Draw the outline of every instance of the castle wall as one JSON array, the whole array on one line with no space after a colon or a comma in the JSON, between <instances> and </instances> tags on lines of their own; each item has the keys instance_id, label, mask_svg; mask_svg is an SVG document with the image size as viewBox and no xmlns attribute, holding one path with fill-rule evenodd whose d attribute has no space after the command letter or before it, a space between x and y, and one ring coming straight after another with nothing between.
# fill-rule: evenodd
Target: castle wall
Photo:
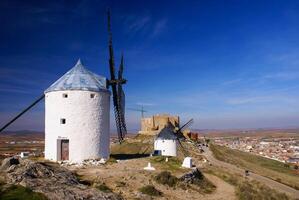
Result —
<instances>
[{"instance_id":1,"label":"castle wall","mask_svg":"<svg viewBox=\"0 0 299 200\"><path fill-rule=\"evenodd\" d=\"M169 121L174 127L178 127L179 125L179 116L173 116L165 114L161 114L163 115L155 115L151 117L141 119L141 129L139 132L140 134L149 135L157 135L168 123Z\"/></svg>"}]
</instances>

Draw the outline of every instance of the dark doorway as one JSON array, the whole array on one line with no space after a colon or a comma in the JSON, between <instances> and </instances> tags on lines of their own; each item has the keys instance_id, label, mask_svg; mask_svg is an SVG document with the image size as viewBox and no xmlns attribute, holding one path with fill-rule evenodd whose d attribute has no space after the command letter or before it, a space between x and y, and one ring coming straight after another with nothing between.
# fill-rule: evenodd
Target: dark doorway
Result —
<instances>
[{"instance_id":1,"label":"dark doorway","mask_svg":"<svg viewBox=\"0 0 299 200\"><path fill-rule=\"evenodd\" d=\"M61 160L69 160L69 140L61 140Z\"/></svg>"}]
</instances>

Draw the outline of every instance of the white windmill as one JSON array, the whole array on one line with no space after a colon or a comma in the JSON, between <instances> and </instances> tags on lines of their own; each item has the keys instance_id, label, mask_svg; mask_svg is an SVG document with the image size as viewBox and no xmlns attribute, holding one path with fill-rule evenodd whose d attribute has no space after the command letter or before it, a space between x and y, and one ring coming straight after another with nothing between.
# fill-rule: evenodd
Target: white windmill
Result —
<instances>
[{"instance_id":1,"label":"white windmill","mask_svg":"<svg viewBox=\"0 0 299 200\"><path fill-rule=\"evenodd\" d=\"M160 131L154 141L154 148L155 154L161 155L164 156L177 156L177 149L178 145L181 147L182 151L186 157L187 153L185 149L182 145L180 141L180 139L185 139L185 137L183 133L182 134L183 129L184 129L189 126L193 123L193 119L191 119L181 127L175 127L170 123Z\"/></svg>"},{"instance_id":2,"label":"white windmill","mask_svg":"<svg viewBox=\"0 0 299 200\"><path fill-rule=\"evenodd\" d=\"M1 128L0 133L4 130L11 124L39 102L45 98L45 158L56 161L65 160L76 162L81 162L87 159L109 158L110 136L110 95L112 92L113 100L113 107L114 111L118 136L120 142L123 140L126 133L125 114L125 94L121 86L127 82L123 77L124 62L122 57L117 78L115 75L115 66L112 42L112 37L110 21L110 13L108 10L109 53L109 58L110 80L91 72L85 68L79 59L76 65L53 84L40 97ZM111 85L111 92L108 90Z\"/></svg>"},{"instance_id":3,"label":"white windmill","mask_svg":"<svg viewBox=\"0 0 299 200\"><path fill-rule=\"evenodd\" d=\"M106 83L106 78L97 75L87 70L79 60L75 66L48 88L45 92L45 158L52 160L69 160L73 162L80 162L86 159L101 158L109 158L109 148L110 132L109 128L110 108L110 92L107 88Z\"/></svg>"}]
</instances>

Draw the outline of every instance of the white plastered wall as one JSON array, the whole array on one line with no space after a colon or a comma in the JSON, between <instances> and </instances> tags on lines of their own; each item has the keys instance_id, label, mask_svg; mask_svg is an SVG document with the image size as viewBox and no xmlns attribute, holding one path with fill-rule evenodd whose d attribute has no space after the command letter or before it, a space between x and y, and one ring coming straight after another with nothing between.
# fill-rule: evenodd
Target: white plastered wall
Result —
<instances>
[{"instance_id":1,"label":"white plastered wall","mask_svg":"<svg viewBox=\"0 0 299 200\"><path fill-rule=\"evenodd\" d=\"M45 158L56 161L60 159L60 152L57 151L58 147L57 139L69 139L69 160L72 162L81 162L86 159L104 158L108 158L110 153L110 116L110 92L97 92L77 90L71 90L67 91L56 91L45 93ZM66 123L61 125L60 121L62 118L66 119ZM68 98L63 98L63 94L67 94ZM90 98L90 94L95 94L94 98Z\"/></svg>"},{"instance_id":2,"label":"white plastered wall","mask_svg":"<svg viewBox=\"0 0 299 200\"><path fill-rule=\"evenodd\" d=\"M177 141L168 139L170 140L159 139L159 138L155 140L154 145L154 150L160 150L162 156L177 156Z\"/></svg>"}]
</instances>

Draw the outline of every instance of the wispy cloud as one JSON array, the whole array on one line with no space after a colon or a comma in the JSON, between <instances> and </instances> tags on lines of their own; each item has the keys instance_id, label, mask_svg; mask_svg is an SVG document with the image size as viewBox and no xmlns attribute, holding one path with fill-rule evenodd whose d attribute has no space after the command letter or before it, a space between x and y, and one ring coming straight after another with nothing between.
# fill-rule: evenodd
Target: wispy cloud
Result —
<instances>
[{"instance_id":1,"label":"wispy cloud","mask_svg":"<svg viewBox=\"0 0 299 200\"><path fill-rule=\"evenodd\" d=\"M151 16L147 15L140 17L133 17L131 16L127 18L127 23L125 24L128 24L128 32L138 32L142 30L148 25L149 25L151 20Z\"/></svg>"},{"instance_id":2,"label":"wispy cloud","mask_svg":"<svg viewBox=\"0 0 299 200\"><path fill-rule=\"evenodd\" d=\"M55 76L49 73L47 73L43 71L31 69L26 70L26 71L18 69L4 67L0 67L0 91L3 92L8 93L29 94L33 94L41 92L45 89L46 85L49 84L49 80L46 79L49 77Z\"/></svg>"},{"instance_id":3,"label":"wispy cloud","mask_svg":"<svg viewBox=\"0 0 299 200\"><path fill-rule=\"evenodd\" d=\"M251 104L256 105L260 103L264 103L279 102L280 104L283 103L294 103L299 99L294 99L294 97L282 96L255 96L251 97L237 97L228 99L226 103L232 105L240 105Z\"/></svg>"},{"instance_id":4,"label":"wispy cloud","mask_svg":"<svg viewBox=\"0 0 299 200\"><path fill-rule=\"evenodd\" d=\"M143 106L153 106L157 104L145 102L137 102L136 105Z\"/></svg>"},{"instance_id":5,"label":"wispy cloud","mask_svg":"<svg viewBox=\"0 0 299 200\"><path fill-rule=\"evenodd\" d=\"M283 80L294 80L299 79L299 72L297 71L289 71L287 72L280 72L268 74L262 77L262 78L266 79L279 80L285 81Z\"/></svg>"},{"instance_id":6,"label":"wispy cloud","mask_svg":"<svg viewBox=\"0 0 299 200\"><path fill-rule=\"evenodd\" d=\"M32 94L32 90L28 90L28 88L20 87L12 86L8 85L0 84L0 92L12 93L27 94Z\"/></svg>"},{"instance_id":7,"label":"wispy cloud","mask_svg":"<svg viewBox=\"0 0 299 200\"><path fill-rule=\"evenodd\" d=\"M257 103L266 102L272 99L268 97L241 97L239 98L232 98L227 100L227 103L231 105L249 104L253 104Z\"/></svg>"},{"instance_id":8,"label":"wispy cloud","mask_svg":"<svg viewBox=\"0 0 299 200\"><path fill-rule=\"evenodd\" d=\"M229 85L233 85L241 82L243 80L240 78L236 78L238 79L234 79L222 82L222 85L226 85L225 86Z\"/></svg>"},{"instance_id":9,"label":"wispy cloud","mask_svg":"<svg viewBox=\"0 0 299 200\"><path fill-rule=\"evenodd\" d=\"M154 19L151 14L145 14L147 15L143 15L139 16L135 15L126 16L125 19L125 31L130 34L139 33L141 32L142 33L149 36L150 37L155 37L161 34L166 29L167 25L168 19L164 18L160 19Z\"/></svg>"},{"instance_id":10,"label":"wispy cloud","mask_svg":"<svg viewBox=\"0 0 299 200\"><path fill-rule=\"evenodd\" d=\"M168 20L166 19L162 19L158 21L157 21L154 26L153 30L152 37L159 35L161 33L166 29L167 23Z\"/></svg>"}]
</instances>

